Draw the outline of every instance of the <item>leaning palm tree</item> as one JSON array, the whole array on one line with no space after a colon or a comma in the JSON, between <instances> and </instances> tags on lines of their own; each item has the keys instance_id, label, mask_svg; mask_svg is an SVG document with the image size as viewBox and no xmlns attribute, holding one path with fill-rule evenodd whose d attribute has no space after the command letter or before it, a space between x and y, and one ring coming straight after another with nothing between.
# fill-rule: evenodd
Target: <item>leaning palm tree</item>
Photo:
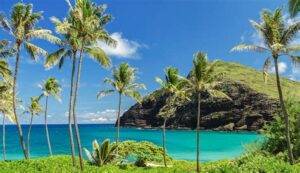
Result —
<instances>
[{"instance_id":1,"label":"leaning palm tree","mask_svg":"<svg viewBox=\"0 0 300 173\"><path fill-rule=\"evenodd\" d=\"M45 81L41 87L42 89L42 93L40 97L45 97L45 112L44 117L45 129L47 141L49 152L49 153L52 157L52 150L49 133L48 128L47 116L48 106L48 100L49 96L53 96L55 98L60 101L61 86L60 85L58 81L54 77L50 77Z\"/></svg>"},{"instance_id":2,"label":"leaning palm tree","mask_svg":"<svg viewBox=\"0 0 300 173\"><path fill-rule=\"evenodd\" d=\"M26 112L30 114L30 119L29 128L27 136L27 148L28 154L30 157L30 139L31 131L33 120L34 117L39 115L42 111L42 107L39 102L40 98L41 97L31 97L31 102L29 106L28 105L28 110Z\"/></svg>"},{"instance_id":3,"label":"leaning palm tree","mask_svg":"<svg viewBox=\"0 0 300 173\"><path fill-rule=\"evenodd\" d=\"M165 81L160 78L156 77L156 82L159 83L162 89L168 96L167 100L166 98L165 106L164 106L160 109L159 116L163 118L163 124L162 128L163 132L162 138L163 148L163 155L164 163L165 167L167 167L166 158L166 144L165 146L166 136L165 132L167 120L175 114L176 108L179 102L180 103L183 99L187 98L186 95L184 88L186 83L179 74L178 69L173 67L169 67L165 69Z\"/></svg>"},{"instance_id":4,"label":"leaning palm tree","mask_svg":"<svg viewBox=\"0 0 300 173\"><path fill-rule=\"evenodd\" d=\"M23 151L24 156L27 160L28 156L26 146L24 142L22 129L17 115L16 97L17 89L17 80L19 68L21 48L24 46L25 49L29 55L33 60L37 60L40 55L46 55L47 53L45 50L30 42L31 39L37 38L47 40L54 43L59 43L60 41L58 38L52 35L50 30L47 30L35 27L38 22L42 17L42 12L33 12L32 8L32 4L17 3L13 6L11 15L10 19L6 19L3 14L0 14L0 25L4 30L8 31L14 40L16 51L16 57L14 73L13 84L13 111L15 119L17 126L20 144Z\"/></svg>"},{"instance_id":5,"label":"leaning palm tree","mask_svg":"<svg viewBox=\"0 0 300 173\"><path fill-rule=\"evenodd\" d=\"M289 12L291 17L294 17L299 13L300 9L300 0L289 0L288 7L289 5Z\"/></svg>"},{"instance_id":6,"label":"leaning palm tree","mask_svg":"<svg viewBox=\"0 0 300 173\"><path fill-rule=\"evenodd\" d=\"M197 114L196 135L196 150L197 169L196 169L198 173L200 172L200 166L199 159L200 159L199 155L200 151L199 140L200 125L201 119L201 93L206 92L212 96L213 97L224 97L230 99L226 94L219 90L217 86L220 84L221 77L222 75L215 72L214 68L215 68L217 61L215 61L210 63L209 64L208 59L206 54L202 52L197 52L195 55L193 62L193 68L187 79L187 85L186 92L190 93L194 93L197 94Z\"/></svg>"},{"instance_id":7,"label":"leaning palm tree","mask_svg":"<svg viewBox=\"0 0 300 173\"><path fill-rule=\"evenodd\" d=\"M112 88L107 90L103 90L101 91L97 94L97 98L99 99L107 95L117 92L119 97L118 102L118 110L116 120L117 118L116 141L116 145L118 145L119 139L120 119L121 108L122 96L127 96L139 102L141 101L141 94L137 91L140 89L145 89L145 84L135 83L137 70L135 68L131 67L126 63L121 63L118 67L113 69L113 71L112 78L105 78L104 83L110 84Z\"/></svg>"},{"instance_id":8,"label":"leaning palm tree","mask_svg":"<svg viewBox=\"0 0 300 173\"><path fill-rule=\"evenodd\" d=\"M68 45L72 48L73 67L75 67L77 52L79 53L79 58L76 77L76 80L73 81L74 77L74 72L72 67L71 88L69 111L69 118L73 118L74 125L78 148L78 152L79 156L81 169L83 169L82 150L77 121L76 110L76 103L78 88L80 81L81 70L83 59L83 55L84 53L88 54L91 58L95 60L104 67L110 67L110 60L105 53L100 47L96 45L97 41L104 41L106 44L114 46L116 44L114 40L110 38L109 34L104 30L104 26L111 20L111 15L105 14L105 5L98 6L89 0L77 0L74 7L71 6L68 18L62 22L56 18L52 18L52 20L56 26L56 30L60 33L66 35ZM50 65L63 63L64 51L60 50L61 51L53 53L53 56L49 56L47 62Z\"/></svg>"},{"instance_id":9,"label":"leaning palm tree","mask_svg":"<svg viewBox=\"0 0 300 173\"><path fill-rule=\"evenodd\" d=\"M254 21L250 21L253 26L261 36L264 41L264 45L255 45L241 44L234 47L231 51L247 51L264 52L262 53L268 52L271 56L265 60L263 71L265 81L267 81L268 71L273 61L275 68L276 80L279 99L281 110L284 116L285 122L285 136L287 144L288 153L289 161L292 165L294 163L294 159L292 149L290 136L289 117L285 105L282 91L281 84L278 67L278 61L279 57L284 56L288 57L295 63L300 63L300 58L291 54L292 52L300 50L300 44L292 44L297 34L300 29L300 22L296 22L290 25L288 25L284 19L282 14L281 9L276 9L273 13L266 10L262 11L261 16L261 21L262 22L258 23Z\"/></svg>"}]
</instances>

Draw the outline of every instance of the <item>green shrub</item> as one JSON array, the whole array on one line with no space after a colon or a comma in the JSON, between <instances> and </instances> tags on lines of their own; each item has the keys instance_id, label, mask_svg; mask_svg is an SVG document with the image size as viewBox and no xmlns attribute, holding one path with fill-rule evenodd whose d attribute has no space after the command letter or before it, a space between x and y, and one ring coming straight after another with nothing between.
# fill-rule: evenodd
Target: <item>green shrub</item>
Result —
<instances>
[{"instance_id":1,"label":"green shrub","mask_svg":"<svg viewBox=\"0 0 300 173\"><path fill-rule=\"evenodd\" d=\"M265 135L266 139L263 143L262 146L262 150L269 152L276 155L279 154L281 155L286 153L287 149L287 146L285 136L285 130L284 117L280 114L276 116L274 121L268 125L266 125L263 131L264 136ZM300 125L299 127L300 115L300 102L291 97L286 102L286 106L289 116L290 122L290 126L291 142L293 146L293 153L296 159L300 157L300 138L299 131Z\"/></svg>"},{"instance_id":2,"label":"green shrub","mask_svg":"<svg viewBox=\"0 0 300 173\"><path fill-rule=\"evenodd\" d=\"M84 149L85 152L88 159L90 163L98 166L102 166L106 164L110 163L116 159L116 145L111 145L109 140L107 139L103 141L101 145L98 144L97 140L94 140L93 143L93 151L92 153L85 148Z\"/></svg>"},{"instance_id":3,"label":"green shrub","mask_svg":"<svg viewBox=\"0 0 300 173\"><path fill-rule=\"evenodd\" d=\"M132 141L125 141L120 143L119 142L118 153L119 157L123 159L126 159L133 158L133 160L137 161L138 159L142 159L146 161L144 162L162 162L163 160L163 149L160 147L150 142L144 141L140 142ZM167 160L169 161L173 160L168 156L167 155Z\"/></svg>"}]
</instances>

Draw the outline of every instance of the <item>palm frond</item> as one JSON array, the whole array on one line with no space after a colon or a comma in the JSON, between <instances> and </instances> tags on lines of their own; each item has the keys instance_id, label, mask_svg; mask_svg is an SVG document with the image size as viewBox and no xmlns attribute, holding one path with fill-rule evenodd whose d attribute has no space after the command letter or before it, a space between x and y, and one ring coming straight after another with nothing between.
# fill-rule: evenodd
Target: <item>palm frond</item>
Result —
<instances>
[{"instance_id":1,"label":"palm frond","mask_svg":"<svg viewBox=\"0 0 300 173\"><path fill-rule=\"evenodd\" d=\"M287 53L290 52L296 52L300 51L300 44L292 44L294 45L290 45L285 48Z\"/></svg>"},{"instance_id":2,"label":"palm frond","mask_svg":"<svg viewBox=\"0 0 300 173\"><path fill-rule=\"evenodd\" d=\"M67 53L68 52L64 49L66 48L62 48L48 55L46 58L44 66L47 68L49 68L58 64L61 60L61 59L65 59L62 57L65 57Z\"/></svg>"},{"instance_id":3,"label":"palm frond","mask_svg":"<svg viewBox=\"0 0 300 173\"><path fill-rule=\"evenodd\" d=\"M293 64L296 66L300 65L300 56L290 56L291 59Z\"/></svg>"},{"instance_id":4,"label":"palm frond","mask_svg":"<svg viewBox=\"0 0 300 173\"><path fill-rule=\"evenodd\" d=\"M62 45L62 41L58 37L54 36L50 30L40 29L35 29L37 30L33 30L29 31L29 32L26 36L27 39L37 38L49 41L50 42L58 45Z\"/></svg>"},{"instance_id":5,"label":"palm frond","mask_svg":"<svg viewBox=\"0 0 300 173\"><path fill-rule=\"evenodd\" d=\"M3 13L0 13L0 27L1 27L5 30L11 32L11 27L9 23L5 17Z\"/></svg>"},{"instance_id":6,"label":"palm frond","mask_svg":"<svg viewBox=\"0 0 300 173\"><path fill-rule=\"evenodd\" d=\"M142 97L140 93L138 91L134 90L126 90L124 93L124 95L128 96L129 97L130 97L135 100L139 103L142 101Z\"/></svg>"},{"instance_id":7,"label":"palm frond","mask_svg":"<svg viewBox=\"0 0 300 173\"><path fill-rule=\"evenodd\" d=\"M241 44L240 44L236 46L231 49L231 52L236 51L250 51L261 52L268 51L268 49L267 48L255 45Z\"/></svg>"},{"instance_id":8,"label":"palm frond","mask_svg":"<svg viewBox=\"0 0 300 173\"><path fill-rule=\"evenodd\" d=\"M300 10L300 1L298 0L289 0L289 5L288 3L289 7L289 12L291 17L295 17L298 13Z\"/></svg>"},{"instance_id":9,"label":"palm frond","mask_svg":"<svg viewBox=\"0 0 300 173\"><path fill-rule=\"evenodd\" d=\"M288 28L284 30L281 38L281 44L285 45L287 44L294 39L296 35L300 29L300 22L297 22L289 26L288 27Z\"/></svg>"},{"instance_id":10,"label":"palm frond","mask_svg":"<svg viewBox=\"0 0 300 173\"><path fill-rule=\"evenodd\" d=\"M110 67L111 63L110 59L103 50L99 47L87 47L85 48L86 54L87 52L90 56L92 58L102 65L103 66L107 68Z\"/></svg>"},{"instance_id":11,"label":"palm frond","mask_svg":"<svg viewBox=\"0 0 300 173\"><path fill-rule=\"evenodd\" d=\"M100 99L104 97L113 93L114 92L116 91L111 89L109 90L105 90L98 92L97 97L97 99Z\"/></svg>"},{"instance_id":12,"label":"palm frond","mask_svg":"<svg viewBox=\"0 0 300 173\"><path fill-rule=\"evenodd\" d=\"M37 61L38 57L38 56L42 55L40 56L47 56L47 52L43 49L31 43L27 42L25 42L25 48L27 52L33 60Z\"/></svg>"}]
</instances>

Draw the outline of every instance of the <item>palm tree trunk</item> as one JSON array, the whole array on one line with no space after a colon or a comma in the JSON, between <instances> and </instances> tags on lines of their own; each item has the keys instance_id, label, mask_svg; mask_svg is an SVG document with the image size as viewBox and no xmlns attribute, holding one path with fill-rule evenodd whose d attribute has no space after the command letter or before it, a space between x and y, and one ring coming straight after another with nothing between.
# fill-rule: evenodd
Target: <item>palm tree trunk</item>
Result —
<instances>
[{"instance_id":1,"label":"palm tree trunk","mask_svg":"<svg viewBox=\"0 0 300 173\"><path fill-rule=\"evenodd\" d=\"M291 144L290 133L289 120L289 116L285 107L282 91L279 74L278 65L278 56L273 56L274 60L276 76L277 87L278 91L280 104L282 110L283 116L284 114L285 128L285 135L287 144L288 154L290 164L294 164L294 159Z\"/></svg>"},{"instance_id":2,"label":"palm tree trunk","mask_svg":"<svg viewBox=\"0 0 300 173\"><path fill-rule=\"evenodd\" d=\"M73 119L75 127L75 131L77 142L80 165L81 170L83 170L83 166L82 149L81 145L80 136L77 120L76 113L76 108L77 96L79 83L80 81L81 69L83 58L83 47L80 51L80 55L78 63L77 76L77 77L74 90L75 90L74 92L73 109L72 114L73 112Z\"/></svg>"},{"instance_id":3,"label":"palm tree trunk","mask_svg":"<svg viewBox=\"0 0 300 173\"><path fill-rule=\"evenodd\" d=\"M52 151L50 139L48 128L47 117L48 103L48 96L46 96L45 111L45 117L44 115L45 121L45 129L46 135L48 146L50 156L52 156Z\"/></svg>"},{"instance_id":4,"label":"palm tree trunk","mask_svg":"<svg viewBox=\"0 0 300 173\"><path fill-rule=\"evenodd\" d=\"M30 152L30 138L32 125L33 119L33 115L31 115L30 119L30 123L28 132L27 136L28 134L27 139L27 148L28 156L29 158Z\"/></svg>"},{"instance_id":5,"label":"palm tree trunk","mask_svg":"<svg viewBox=\"0 0 300 173\"><path fill-rule=\"evenodd\" d=\"M116 136L116 146L117 144L116 152L118 155L118 146L120 135L120 119L121 107L122 95L123 94L119 93L118 109L117 116L117 129L116 133L117 131Z\"/></svg>"},{"instance_id":6,"label":"palm tree trunk","mask_svg":"<svg viewBox=\"0 0 300 173\"><path fill-rule=\"evenodd\" d=\"M3 113L2 131L3 132L2 135L2 139L3 145L2 143L3 147L3 159L5 162L6 158L6 139L5 141L6 137L6 133L5 129L6 131L5 126L5 116Z\"/></svg>"},{"instance_id":7,"label":"palm tree trunk","mask_svg":"<svg viewBox=\"0 0 300 173\"><path fill-rule=\"evenodd\" d=\"M199 140L200 122L201 117L200 116L200 111L201 107L200 103L201 99L201 94L202 93L198 92L198 101L197 116L197 120L196 135L196 144L197 152L196 150L197 154L196 152L197 168L197 173L200 173L200 168L199 155L200 151Z\"/></svg>"},{"instance_id":8,"label":"palm tree trunk","mask_svg":"<svg viewBox=\"0 0 300 173\"><path fill-rule=\"evenodd\" d=\"M73 52L72 63L71 81L70 97L69 104L69 114L68 118L69 134L71 150L72 158L72 163L74 167L76 165L75 158L75 151L73 135L72 122L73 116L72 118L73 103L74 91L73 93L74 85L75 70L76 62L76 52Z\"/></svg>"},{"instance_id":9,"label":"palm tree trunk","mask_svg":"<svg viewBox=\"0 0 300 173\"><path fill-rule=\"evenodd\" d=\"M166 158L166 143L165 145L166 137L166 131L165 127L166 129L166 124L167 118L164 118L163 129L163 134L162 138L163 144L163 155L164 163L165 167L167 167Z\"/></svg>"},{"instance_id":10,"label":"palm tree trunk","mask_svg":"<svg viewBox=\"0 0 300 173\"><path fill-rule=\"evenodd\" d=\"M18 131L19 140L21 147L22 148L25 159L28 159L28 152L25 145L23 135L22 128L19 122L19 120L17 114L17 107L16 102L17 102L16 98L17 80L18 72L19 68L20 52L20 47L21 43L17 43L17 53L16 57L15 68L13 82L13 110L14 116L16 123Z\"/></svg>"}]
</instances>

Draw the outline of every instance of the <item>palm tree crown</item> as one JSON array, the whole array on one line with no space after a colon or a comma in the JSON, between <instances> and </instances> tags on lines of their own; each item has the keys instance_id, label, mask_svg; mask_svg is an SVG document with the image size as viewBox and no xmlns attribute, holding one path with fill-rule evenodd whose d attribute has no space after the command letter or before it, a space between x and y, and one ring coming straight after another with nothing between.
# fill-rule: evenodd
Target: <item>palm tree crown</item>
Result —
<instances>
[{"instance_id":1,"label":"palm tree crown","mask_svg":"<svg viewBox=\"0 0 300 173\"><path fill-rule=\"evenodd\" d=\"M9 20L6 19L2 13L0 16L0 26L10 33L14 38L16 43L20 46L24 42L24 47L27 52L33 60L37 60L38 55L47 55L46 51L38 46L30 42L31 39L36 38L43 39L56 44L60 43L60 39L52 35L52 31L40 28L35 28L37 23L42 17L42 12L32 12L32 4L17 3L14 6Z\"/></svg>"},{"instance_id":2,"label":"palm tree crown","mask_svg":"<svg viewBox=\"0 0 300 173\"><path fill-rule=\"evenodd\" d=\"M300 63L300 57L290 54L300 50L300 44L293 44L293 41L297 33L300 29L300 22L298 21L291 24L287 24L284 19L282 13L281 9L276 9L273 13L267 10L262 11L261 16L261 22L259 23L251 20L250 22L254 28L262 38L265 44L261 45L241 44L234 47L231 51L246 51L265 52L269 52L273 57L266 58L263 69L264 71L265 80L267 79L268 71L272 63L272 58L275 57L277 58L282 55L285 55L291 59L295 63Z\"/></svg>"},{"instance_id":3,"label":"palm tree crown","mask_svg":"<svg viewBox=\"0 0 300 173\"><path fill-rule=\"evenodd\" d=\"M40 98L38 97L31 97L31 102L29 106L28 107L28 112L32 115L34 116L37 115L42 112L43 108L42 110L42 107L39 102Z\"/></svg>"},{"instance_id":4,"label":"palm tree crown","mask_svg":"<svg viewBox=\"0 0 300 173\"><path fill-rule=\"evenodd\" d=\"M142 100L141 99L141 94L136 90L141 89L145 89L145 85L143 84L135 83L137 69L130 67L129 64L125 63L121 63L118 68L113 69L113 74L111 79L107 77L104 81L104 82L112 86L112 89L100 91L96 97L100 98L109 94L113 92L117 92L122 95L128 96L138 101Z\"/></svg>"},{"instance_id":5,"label":"palm tree crown","mask_svg":"<svg viewBox=\"0 0 300 173\"><path fill-rule=\"evenodd\" d=\"M224 97L229 98L226 94L221 91L217 89L217 87L220 83L223 75L221 73L217 73L215 70L215 66L217 65L218 61L208 62L208 58L206 53L201 52L197 52L195 55L193 62L193 68L191 72L188 77L187 84L189 85L187 91L192 92L197 92L195 93L204 92L202 91L208 92L211 96L216 97Z\"/></svg>"},{"instance_id":6,"label":"palm tree crown","mask_svg":"<svg viewBox=\"0 0 300 173\"><path fill-rule=\"evenodd\" d=\"M44 83L42 87L43 92L42 96L52 96L59 100L60 100L61 87L59 83L56 78L52 77L51 77L47 79Z\"/></svg>"}]
</instances>

